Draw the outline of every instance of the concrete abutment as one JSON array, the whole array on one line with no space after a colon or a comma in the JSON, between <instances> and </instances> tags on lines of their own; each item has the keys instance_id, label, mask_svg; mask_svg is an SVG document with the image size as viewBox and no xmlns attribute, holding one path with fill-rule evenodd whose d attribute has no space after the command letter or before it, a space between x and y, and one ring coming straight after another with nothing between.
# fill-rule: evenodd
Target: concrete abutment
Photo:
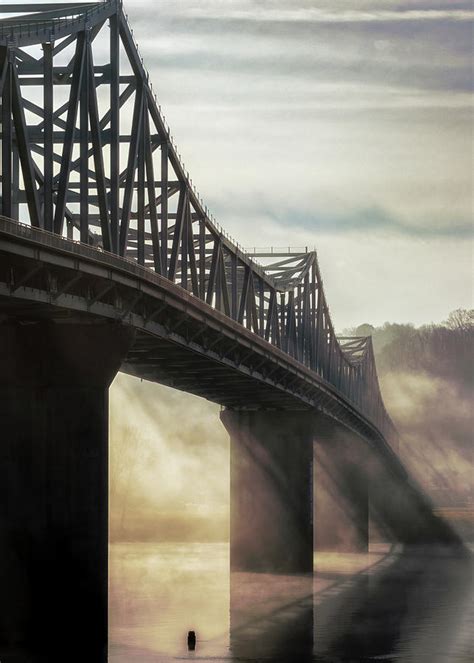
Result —
<instances>
[{"instance_id":1,"label":"concrete abutment","mask_svg":"<svg viewBox=\"0 0 474 663\"><path fill-rule=\"evenodd\" d=\"M108 389L131 343L132 333L121 325L37 321L26 324L4 324L0 326L0 423L1 429L0 460L0 573L1 579L0 652L20 652L29 660L70 660L107 661L108 521Z\"/></svg>"}]
</instances>

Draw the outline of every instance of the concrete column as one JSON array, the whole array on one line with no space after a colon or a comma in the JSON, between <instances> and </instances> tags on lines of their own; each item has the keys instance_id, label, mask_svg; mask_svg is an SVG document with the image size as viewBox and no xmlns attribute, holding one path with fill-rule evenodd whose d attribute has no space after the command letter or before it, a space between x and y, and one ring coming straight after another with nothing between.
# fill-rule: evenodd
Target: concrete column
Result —
<instances>
[{"instance_id":1,"label":"concrete column","mask_svg":"<svg viewBox=\"0 0 474 663\"><path fill-rule=\"evenodd\" d=\"M124 357L132 339L130 330L115 324L67 324L51 322L0 325L0 654L18 652L20 660L63 661L107 661L108 520L108 388Z\"/></svg>"},{"instance_id":2,"label":"concrete column","mask_svg":"<svg viewBox=\"0 0 474 663\"><path fill-rule=\"evenodd\" d=\"M276 411L236 411L226 410L221 413L221 418L231 437L231 455L230 485L231 495L230 518L230 562L232 571L257 571L281 573L310 573L313 569L312 476L313 441L311 413L302 412Z\"/></svg>"},{"instance_id":3,"label":"concrete column","mask_svg":"<svg viewBox=\"0 0 474 663\"><path fill-rule=\"evenodd\" d=\"M359 437L321 415L317 415L314 420L315 452L314 462L315 468L314 476L315 484L315 549L359 553L368 551L369 535L369 505L368 495L369 478L367 465L368 445Z\"/></svg>"}]
</instances>

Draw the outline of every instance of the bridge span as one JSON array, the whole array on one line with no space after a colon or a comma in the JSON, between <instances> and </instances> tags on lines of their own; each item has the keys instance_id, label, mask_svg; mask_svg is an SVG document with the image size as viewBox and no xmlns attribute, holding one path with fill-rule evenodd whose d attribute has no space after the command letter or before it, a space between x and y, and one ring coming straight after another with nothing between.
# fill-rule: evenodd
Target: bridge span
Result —
<instances>
[{"instance_id":1,"label":"bridge span","mask_svg":"<svg viewBox=\"0 0 474 663\"><path fill-rule=\"evenodd\" d=\"M193 185L166 124L119 0L97 3L63 3L39 5L2 5L0 27L1 165L0 236L0 412L3 439L1 447L0 561L9 603L0 610L0 647L15 644L63 661L64 647L78 644L69 660L106 660L107 633L108 388L118 370L202 396L224 406L221 418L231 437L231 568L287 572L312 572L313 551L313 443L316 439L316 474L344 499L353 549L368 550L368 514L393 539L409 542L450 540L450 534L397 460L397 434L380 396L371 338L338 338L332 325L315 250L244 251L215 221ZM316 488L316 542L323 548L332 539L317 522L331 522Z\"/></svg>"}]
</instances>

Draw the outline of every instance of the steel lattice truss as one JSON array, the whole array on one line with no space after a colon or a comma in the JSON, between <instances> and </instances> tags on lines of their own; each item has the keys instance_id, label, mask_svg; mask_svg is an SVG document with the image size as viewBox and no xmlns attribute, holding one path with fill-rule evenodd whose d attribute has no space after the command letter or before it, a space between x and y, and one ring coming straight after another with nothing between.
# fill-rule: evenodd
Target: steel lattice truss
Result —
<instances>
[{"instance_id":1,"label":"steel lattice truss","mask_svg":"<svg viewBox=\"0 0 474 663\"><path fill-rule=\"evenodd\" d=\"M100 3L3 6L1 12L31 12L0 20L0 80L2 135L2 188L1 211L3 215L135 261L158 272L311 368L355 405L382 430L393 428L380 396L371 339L337 339L331 321L315 252L286 250L245 252L215 223L194 188L166 126L119 0Z\"/></svg>"}]
</instances>

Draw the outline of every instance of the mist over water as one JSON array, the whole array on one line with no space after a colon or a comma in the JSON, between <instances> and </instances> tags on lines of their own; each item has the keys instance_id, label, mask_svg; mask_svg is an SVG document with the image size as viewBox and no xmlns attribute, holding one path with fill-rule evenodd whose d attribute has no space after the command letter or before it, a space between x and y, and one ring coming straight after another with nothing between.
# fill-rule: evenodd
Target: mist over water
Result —
<instances>
[{"instance_id":1,"label":"mist over water","mask_svg":"<svg viewBox=\"0 0 474 663\"><path fill-rule=\"evenodd\" d=\"M229 488L229 438L219 419L219 406L194 396L119 373L111 388L110 409L110 532L112 541L210 541L224 541L228 539Z\"/></svg>"},{"instance_id":2,"label":"mist over water","mask_svg":"<svg viewBox=\"0 0 474 663\"><path fill-rule=\"evenodd\" d=\"M197 397L119 373L112 386L110 401L110 468L111 512L110 533L112 541L228 541L229 519L229 437L219 419L219 406ZM472 477L473 451L473 339L472 312L463 312L469 319L460 326L433 326L417 329L409 325L387 324L379 328L364 325L351 331L357 334L372 334L382 392L387 409L400 433L399 455L411 474L465 540L474 540L474 487Z\"/></svg>"},{"instance_id":3,"label":"mist over water","mask_svg":"<svg viewBox=\"0 0 474 663\"><path fill-rule=\"evenodd\" d=\"M367 555L321 553L315 557L315 577L243 573L229 573L228 545L216 543L112 544L110 554L110 611L109 660L113 663L129 662L146 663L181 660L298 662L313 661L323 663L351 662L356 663L380 660L407 663L469 663L473 656L472 623L474 609L471 558L443 549L402 551L381 547ZM197 631L196 651L188 651L186 637L189 630Z\"/></svg>"},{"instance_id":4,"label":"mist over water","mask_svg":"<svg viewBox=\"0 0 474 663\"><path fill-rule=\"evenodd\" d=\"M469 550L434 547L404 549L384 543L384 534L371 523L371 551L368 555L315 553L315 577L229 572L229 438L219 419L219 407L196 397L119 374L111 388L110 513L110 660L114 663L183 660L348 663L383 660L409 663L466 663L474 659L472 628L474 621L472 498L472 383L463 353L449 335L425 330L390 330L391 340L378 348L378 367L385 403L401 435L399 454L404 464L438 509L469 546ZM332 491L333 509L320 526L334 529L334 542L350 541L351 501ZM196 651L187 651L187 633L197 631ZM442 335L444 361L439 361L437 344ZM347 446L345 462L351 463L351 446ZM334 490L330 484L322 490Z\"/></svg>"}]
</instances>

